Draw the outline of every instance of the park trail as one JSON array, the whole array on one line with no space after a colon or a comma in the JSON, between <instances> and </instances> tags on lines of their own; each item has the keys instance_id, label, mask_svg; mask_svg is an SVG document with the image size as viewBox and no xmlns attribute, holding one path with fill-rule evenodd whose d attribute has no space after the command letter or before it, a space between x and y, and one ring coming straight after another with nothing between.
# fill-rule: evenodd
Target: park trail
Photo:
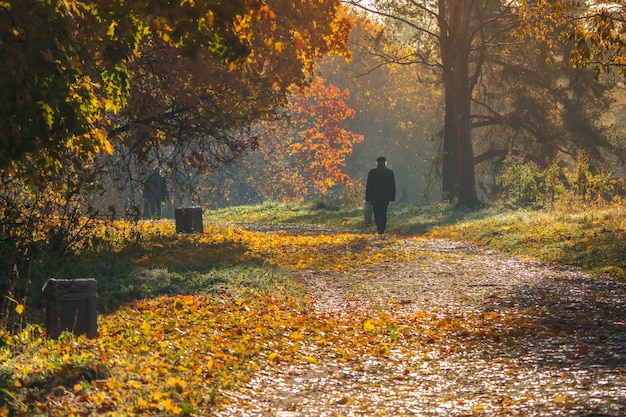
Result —
<instances>
[{"instance_id":1,"label":"park trail","mask_svg":"<svg viewBox=\"0 0 626 417\"><path fill-rule=\"evenodd\" d=\"M327 416L557 416L599 417L626 415L626 282L585 274L571 267L546 264L476 247L472 245L433 239L371 235L371 251L403 251L410 255L405 262L390 261L373 267L366 265L350 271L293 271L304 285L318 314L362 315L364 321L383 310L394 323L403 323L403 334L385 355L365 355L348 361L331 357L312 363L283 364L263 368L242 388L226 394L228 401L215 414L221 417L238 416L274 416L278 417Z\"/></svg>"}]
</instances>

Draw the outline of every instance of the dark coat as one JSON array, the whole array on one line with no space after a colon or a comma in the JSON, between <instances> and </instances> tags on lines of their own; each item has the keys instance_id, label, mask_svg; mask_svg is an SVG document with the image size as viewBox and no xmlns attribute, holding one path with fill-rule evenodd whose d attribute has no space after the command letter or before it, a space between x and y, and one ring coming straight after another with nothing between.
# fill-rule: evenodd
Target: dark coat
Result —
<instances>
[{"instance_id":1,"label":"dark coat","mask_svg":"<svg viewBox=\"0 0 626 417\"><path fill-rule=\"evenodd\" d=\"M391 201L395 201L396 188L395 181L395 177L393 171L384 166L379 166L370 170L368 175L366 187L366 200L374 204L385 204Z\"/></svg>"},{"instance_id":2,"label":"dark coat","mask_svg":"<svg viewBox=\"0 0 626 417\"><path fill-rule=\"evenodd\" d=\"M166 183L166 179L159 173L155 171L154 173L153 171L144 184L143 193L143 198L152 201L161 202L169 198L169 196Z\"/></svg>"}]
</instances>

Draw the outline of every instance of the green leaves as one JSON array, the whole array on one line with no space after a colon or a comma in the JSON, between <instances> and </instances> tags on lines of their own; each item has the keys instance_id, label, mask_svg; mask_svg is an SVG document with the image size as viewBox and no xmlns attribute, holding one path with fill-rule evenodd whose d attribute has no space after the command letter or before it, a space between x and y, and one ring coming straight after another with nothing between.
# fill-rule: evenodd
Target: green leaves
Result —
<instances>
[{"instance_id":1,"label":"green leaves","mask_svg":"<svg viewBox=\"0 0 626 417\"><path fill-rule=\"evenodd\" d=\"M82 2L55 0L11 0L0 4L0 59L4 64L0 87L0 102L4 105L0 114L0 169L6 169L14 162L21 175L37 177L53 170L56 164L93 159L95 153L112 151L105 132L112 112L119 112L125 104L129 86L126 64L135 57L140 40L149 36L157 36L181 49L188 55L203 48L212 51L223 59L240 60L249 53L249 42L244 33L235 33L233 26L236 17L244 19L261 5L255 1L216 2L205 0L190 2L149 2L138 1ZM40 153L45 153L49 161L36 157ZM20 163L26 163L31 169L27 169Z\"/></svg>"},{"instance_id":2,"label":"green leaves","mask_svg":"<svg viewBox=\"0 0 626 417\"><path fill-rule=\"evenodd\" d=\"M9 40L0 44L0 58L5 64L3 71L0 99L4 106L0 119L0 130L7 133L0 144L0 169L5 168L13 161L25 161L43 171L52 169L57 161L67 157L65 152L69 150L79 159L91 157L96 150L107 147L101 131L105 112L104 95L113 92L99 83L99 71L106 71L107 65L116 66L129 57L121 54L115 57L108 55L109 62L103 62L109 44L98 35L99 23L93 19L89 5L81 3L60 3L53 1L26 0L10 2L0 17L3 38ZM51 162L40 165L43 161L35 156L40 152L47 154ZM120 95L111 95L106 99L114 101L119 107Z\"/></svg>"}]
</instances>

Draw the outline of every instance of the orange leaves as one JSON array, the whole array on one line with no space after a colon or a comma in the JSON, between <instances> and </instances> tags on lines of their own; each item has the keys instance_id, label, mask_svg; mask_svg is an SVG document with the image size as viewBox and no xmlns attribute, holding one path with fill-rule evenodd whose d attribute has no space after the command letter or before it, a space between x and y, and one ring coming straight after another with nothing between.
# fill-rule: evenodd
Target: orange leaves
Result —
<instances>
[{"instance_id":1,"label":"orange leaves","mask_svg":"<svg viewBox=\"0 0 626 417\"><path fill-rule=\"evenodd\" d=\"M276 14L274 12L268 5L265 4L259 8L259 18L264 19L274 19L276 18Z\"/></svg>"},{"instance_id":2,"label":"orange leaves","mask_svg":"<svg viewBox=\"0 0 626 417\"><path fill-rule=\"evenodd\" d=\"M265 156L263 167L255 167L258 172L257 180L253 183L265 197L290 201L299 200L308 195L325 195L333 186L341 184L351 184L352 180L342 172L346 159L352 152L352 147L364 138L360 135L355 134L342 128L343 121L354 116L354 111L346 105L350 91L342 91L331 85L327 85L321 77L316 77L305 91L301 92L293 89L287 110L290 120L281 120L261 144L260 150ZM304 41L299 34L295 34L296 48L303 47ZM281 42L277 42L273 45L278 52L282 51L285 45Z\"/></svg>"},{"instance_id":3,"label":"orange leaves","mask_svg":"<svg viewBox=\"0 0 626 417\"><path fill-rule=\"evenodd\" d=\"M28 410L34 414L62 415L71 409L77 413L157 415L210 415L225 399L220 394L242 385L259 369L267 368L281 371L286 367L303 368L349 362L356 369L369 361L384 361L406 367L407 373L394 374L391 378L406 379L412 365L462 354L486 339L498 344L514 331L521 333L537 330L521 327L524 317L514 310L503 313L496 311L451 312L444 307L434 306L427 311L412 311L409 302L389 303L388 309L345 309L339 314L318 312L310 301L269 292L240 291L235 295L180 295L138 300L110 314L99 316L99 338L92 340L67 337L54 341L18 336L5 340L11 350L0 350L0 371L10 368L9 389L22 404L29 397ZM212 253L220 245L241 251L227 259L257 259L294 269L358 271L354 273L353 285L368 272L384 277L383 269L404 262L422 261L419 255L435 261L436 251L411 250L411 241L343 233L331 233L315 235L252 231L210 225L202 235L176 235L170 232L171 224L147 222L139 225L147 252L154 253L148 261L157 263L167 249L178 258L203 264L213 260ZM365 291L356 293L354 301L359 304L366 295ZM337 404L350 404L351 396L342 396ZM581 345L577 354L585 354L588 348Z\"/></svg>"},{"instance_id":4,"label":"orange leaves","mask_svg":"<svg viewBox=\"0 0 626 417\"><path fill-rule=\"evenodd\" d=\"M296 235L288 233L268 233L208 225L203 235L194 235L174 234L172 224L162 223L158 225L146 223L141 226L149 249L136 256L137 264L150 267L202 266L222 263L231 264L266 262L283 267L297 269L311 269L336 271L351 270L365 265L371 267L392 262L401 262L408 259L407 252L392 250L388 247L375 244L371 235L363 235L348 233L309 235Z\"/></svg>"}]
</instances>

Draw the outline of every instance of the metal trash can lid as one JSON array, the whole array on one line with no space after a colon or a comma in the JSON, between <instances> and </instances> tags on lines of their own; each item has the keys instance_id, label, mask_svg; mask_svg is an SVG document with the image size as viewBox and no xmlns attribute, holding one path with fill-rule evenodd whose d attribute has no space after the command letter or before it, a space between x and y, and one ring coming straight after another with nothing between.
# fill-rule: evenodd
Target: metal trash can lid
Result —
<instances>
[{"instance_id":1,"label":"metal trash can lid","mask_svg":"<svg viewBox=\"0 0 626 417\"><path fill-rule=\"evenodd\" d=\"M42 291L46 297L53 298L69 294L76 295L81 294L96 297L97 295L97 281L92 278L66 279L59 279L51 278L46 282L42 288Z\"/></svg>"}]
</instances>

